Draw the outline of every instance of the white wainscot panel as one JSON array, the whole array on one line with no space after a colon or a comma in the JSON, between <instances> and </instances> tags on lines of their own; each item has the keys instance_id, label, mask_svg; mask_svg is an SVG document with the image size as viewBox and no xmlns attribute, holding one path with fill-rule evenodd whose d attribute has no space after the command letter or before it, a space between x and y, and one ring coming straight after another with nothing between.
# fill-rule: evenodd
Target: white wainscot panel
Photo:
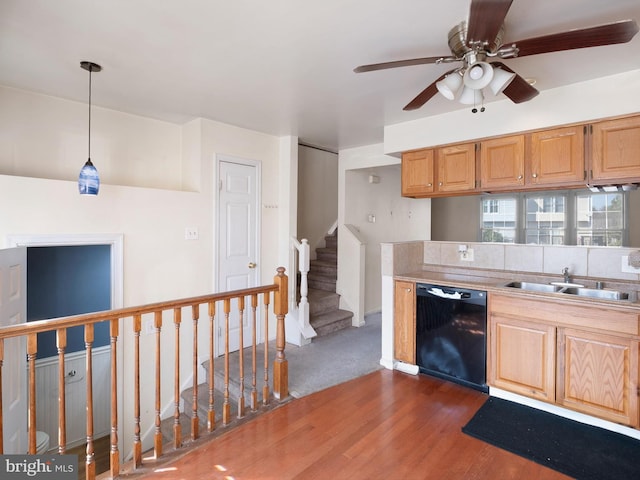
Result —
<instances>
[{"instance_id":1,"label":"white wainscot panel","mask_svg":"<svg viewBox=\"0 0 640 480\"><path fill-rule=\"evenodd\" d=\"M84 444L86 440L86 390L85 351L65 354L65 374L67 449ZM57 450L58 444L58 398L59 394L58 383L58 356L37 360L36 365L36 410L37 430L46 432L50 439L50 449ZM92 365L93 385L94 433L94 440L109 434L110 430L110 351L109 346L93 349Z\"/></svg>"}]
</instances>

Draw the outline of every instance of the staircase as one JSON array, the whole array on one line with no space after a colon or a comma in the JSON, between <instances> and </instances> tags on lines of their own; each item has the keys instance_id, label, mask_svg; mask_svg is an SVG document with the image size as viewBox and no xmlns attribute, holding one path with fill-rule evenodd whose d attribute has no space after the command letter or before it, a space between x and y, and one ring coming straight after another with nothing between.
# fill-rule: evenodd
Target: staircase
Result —
<instances>
[{"instance_id":1,"label":"staircase","mask_svg":"<svg viewBox=\"0 0 640 480\"><path fill-rule=\"evenodd\" d=\"M308 294L310 323L319 337L342 329L349 328L352 324L353 313L339 308L340 295L336 294L337 266L337 232L332 235L325 236L325 248L316 248L316 260L311 261L308 276Z\"/></svg>"},{"instance_id":2,"label":"staircase","mask_svg":"<svg viewBox=\"0 0 640 480\"><path fill-rule=\"evenodd\" d=\"M231 416L227 425L223 425L222 412L222 407L224 403L224 387L225 383L224 364L224 357L219 357L214 360L214 384L215 430L208 434L206 422L208 413L209 393L209 387L206 382L198 384L197 405L200 435L205 435L210 438L220 435L236 427L257 416L280 406L289 401L291 397L281 400L275 399L271 390L267 406L262 401L262 392L264 365L264 344L258 344L257 349L256 365L257 371L256 387L260 404L257 411L253 411L251 407L251 347L244 348L245 373L243 394L244 402L244 416L238 417L238 401L241 389L239 377L239 352L230 353L229 401ZM181 392L181 397L184 407L181 411L179 420L182 428L183 442L188 444L191 428L191 415L193 400L193 389L189 388ZM165 443L170 442L173 437L174 418L170 417L161 422L161 429ZM269 365L272 365L275 357L275 345L273 341L269 345ZM202 365L206 372L207 379L211 361L207 360ZM269 376L274 373L270 369Z\"/></svg>"},{"instance_id":3,"label":"staircase","mask_svg":"<svg viewBox=\"0 0 640 480\"><path fill-rule=\"evenodd\" d=\"M353 313L339 308L340 295L336 294L337 268L337 233L325 237L325 248L316 248L316 260L311 260L307 280L310 323L319 337L352 326ZM256 412L251 411L250 349L246 347L244 356L245 366L244 394L245 414L242 418L238 417L237 405L240 394L240 385L238 372L239 364L239 352L231 353L230 360L229 397L232 412L229 425L223 425L219 407L224 403L224 363L221 356L215 360L214 377L214 402L216 406L216 428L212 434L206 434L206 424L208 401L208 386L205 382L198 386L198 407L199 430L201 435L216 436L225 432L264 412L281 405L288 400L280 401L274 399L271 392L268 405L264 405ZM180 394L185 408L181 412L179 421L182 427L182 435L185 442L189 443L191 409L193 401L193 390L189 388ZM264 344L258 344L257 349L257 383L258 397L261 397L261 385L264 366ZM174 417L170 417L161 422L161 428L165 441L169 442L173 434ZM270 344L269 351L271 365L275 355L275 346ZM210 367L209 361L205 361L202 365L207 372Z\"/></svg>"}]
</instances>

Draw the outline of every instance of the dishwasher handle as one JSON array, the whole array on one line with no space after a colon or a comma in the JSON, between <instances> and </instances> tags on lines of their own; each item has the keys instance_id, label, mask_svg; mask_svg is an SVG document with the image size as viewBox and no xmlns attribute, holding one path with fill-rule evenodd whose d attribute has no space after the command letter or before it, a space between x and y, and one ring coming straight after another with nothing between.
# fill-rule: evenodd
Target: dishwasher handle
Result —
<instances>
[{"instance_id":1,"label":"dishwasher handle","mask_svg":"<svg viewBox=\"0 0 640 480\"><path fill-rule=\"evenodd\" d=\"M456 300L466 299L471 297L471 294L468 292L463 292L455 290L448 289L446 290L440 287L431 287L427 289L426 287L419 287L419 294L424 293L428 294L442 298Z\"/></svg>"}]
</instances>

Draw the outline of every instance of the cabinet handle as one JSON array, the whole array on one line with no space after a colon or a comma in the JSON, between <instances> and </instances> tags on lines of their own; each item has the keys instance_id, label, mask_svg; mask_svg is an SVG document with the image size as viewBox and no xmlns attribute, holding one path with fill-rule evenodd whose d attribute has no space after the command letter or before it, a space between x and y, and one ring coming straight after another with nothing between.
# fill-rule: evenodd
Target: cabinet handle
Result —
<instances>
[{"instance_id":1,"label":"cabinet handle","mask_svg":"<svg viewBox=\"0 0 640 480\"><path fill-rule=\"evenodd\" d=\"M408 288L406 289L407 293L411 293L412 289L410 288Z\"/></svg>"},{"instance_id":2,"label":"cabinet handle","mask_svg":"<svg viewBox=\"0 0 640 480\"><path fill-rule=\"evenodd\" d=\"M427 185L428 187L432 187L434 185L432 183L428 183Z\"/></svg>"},{"instance_id":3,"label":"cabinet handle","mask_svg":"<svg viewBox=\"0 0 640 480\"><path fill-rule=\"evenodd\" d=\"M443 182L439 182L438 185L441 186L443 185Z\"/></svg>"},{"instance_id":4,"label":"cabinet handle","mask_svg":"<svg viewBox=\"0 0 640 480\"><path fill-rule=\"evenodd\" d=\"M517 179L520 180L523 178L523 175L518 175Z\"/></svg>"},{"instance_id":5,"label":"cabinet handle","mask_svg":"<svg viewBox=\"0 0 640 480\"><path fill-rule=\"evenodd\" d=\"M532 175L533 178L537 178L537 173L535 173L533 174Z\"/></svg>"}]
</instances>

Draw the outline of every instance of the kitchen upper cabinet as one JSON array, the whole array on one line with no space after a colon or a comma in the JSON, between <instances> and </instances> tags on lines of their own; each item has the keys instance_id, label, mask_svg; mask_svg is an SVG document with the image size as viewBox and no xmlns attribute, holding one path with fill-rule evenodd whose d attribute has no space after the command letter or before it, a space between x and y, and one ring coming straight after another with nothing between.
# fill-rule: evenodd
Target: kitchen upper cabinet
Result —
<instances>
[{"instance_id":1,"label":"kitchen upper cabinet","mask_svg":"<svg viewBox=\"0 0 640 480\"><path fill-rule=\"evenodd\" d=\"M403 196L414 197L424 196L434 191L434 149L425 149L417 151L403 153L401 167L402 171L401 175L402 193Z\"/></svg>"},{"instance_id":2,"label":"kitchen upper cabinet","mask_svg":"<svg viewBox=\"0 0 640 480\"><path fill-rule=\"evenodd\" d=\"M614 422L638 427L638 341L615 336L572 329L558 328L559 365L557 393L557 404Z\"/></svg>"},{"instance_id":3,"label":"kitchen upper cabinet","mask_svg":"<svg viewBox=\"0 0 640 480\"><path fill-rule=\"evenodd\" d=\"M395 281L394 296L394 356L397 360L411 364L416 364L416 322L415 318L416 306L415 282L399 281Z\"/></svg>"},{"instance_id":4,"label":"kitchen upper cabinet","mask_svg":"<svg viewBox=\"0 0 640 480\"><path fill-rule=\"evenodd\" d=\"M524 186L525 164L525 135L516 135L485 140L480 143L480 188L484 191L492 191L518 188Z\"/></svg>"},{"instance_id":5,"label":"kitchen upper cabinet","mask_svg":"<svg viewBox=\"0 0 640 480\"><path fill-rule=\"evenodd\" d=\"M489 324L490 333L488 381L490 385L544 401L553 402L555 398L555 327L538 323L492 315Z\"/></svg>"},{"instance_id":6,"label":"kitchen upper cabinet","mask_svg":"<svg viewBox=\"0 0 640 480\"><path fill-rule=\"evenodd\" d=\"M476 168L475 145L472 143L402 153L402 195L410 197L428 197L459 192L475 192L476 178Z\"/></svg>"},{"instance_id":7,"label":"kitchen upper cabinet","mask_svg":"<svg viewBox=\"0 0 640 480\"><path fill-rule=\"evenodd\" d=\"M457 192L474 191L476 187L476 143L469 143L438 148L436 151L437 187L437 192Z\"/></svg>"},{"instance_id":8,"label":"kitchen upper cabinet","mask_svg":"<svg viewBox=\"0 0 640 480\"><path fill-rule=\"evenodd\" d=\"M555 186L559 187L584 186L586 181L584 125L558 128L530 133L530 150L529 167L525 174L525 183L537 187Z\"/></svg>"},{"instance_id":9,"label":"kitchen upper cabinet","mask_svg":"<svg viewBox=\"0 0 640 480\"><path fill-rule=\"evenodd\" d=\"M640 116L631 117L595 123L590 127L591 147L590 183L594 185L612 183L640 182Z\"/></svg>"},{"instance_id":10,"label":"kitchen upper cabinet","mask_svg":"<svg viewBox=\"0 0 640 480\"><path fill-rule=\"evenodd\" d=\"M574 125L494 138L471 143L444 146L402 153L402 196L414 197L452 196L458 194L469 194L482 192L554 189L565 188L583 188L587 185L605 185L631 183L640 183L640 115L598 122L589 125ZM476 162L476 145L478 146Z\"/></svg>"}]
</instances>

